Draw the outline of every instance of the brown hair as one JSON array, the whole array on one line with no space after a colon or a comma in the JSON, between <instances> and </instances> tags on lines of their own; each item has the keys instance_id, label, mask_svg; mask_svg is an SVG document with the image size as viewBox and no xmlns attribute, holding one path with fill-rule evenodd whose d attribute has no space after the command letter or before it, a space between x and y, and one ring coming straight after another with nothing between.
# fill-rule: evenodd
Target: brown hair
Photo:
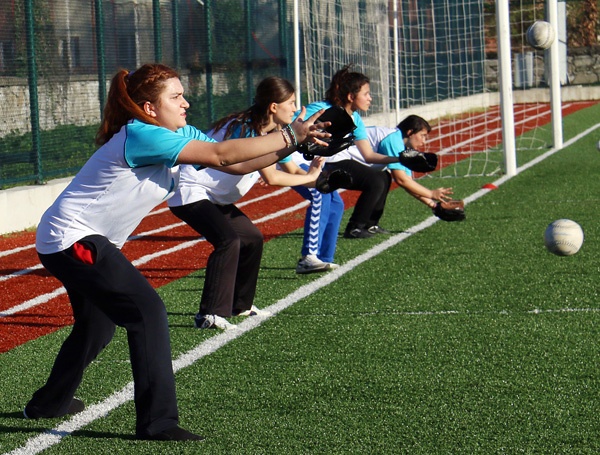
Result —
<instances>
[{"instance_id":1,"label":"brown hair","mask_svg":"<svg viewBox=\"0 0 600 455\"><path fill-rule=\"evenodd\" d=\"M344 107L348 104L348 95L351 94L355 95L359 93L362 87L370 81L368 77L362 73L350 71L351 65L346 65L334 75L331 81L330 86L325 95L326 101L333 105Z\"/></svg>"},{"instance_id":2,"label":"brown hair","mask_svg":"<svg viewBox=\"0 0 600 455\"><path fill-rule=\"evenodd\" d=\"M179 77L178 73L170 67L160 64L145 64L133 72L128 71L123 69L116 73L111 82L106 104L104 108L103 119L96 136L96 144L101 145L107 143L130 119L137 119L148 124L159 125L154 119L146 114L142 107L145 102L156 103L165 86L165 82L169 79Z\"/></svg>"},{"instance_id":3,"label":"brown hair","mask_svg":"<svg viewBox=\"0 0 600 455\"><path fill-rule=\"evenodd\" d=\"M214 131L217 131L228 124L224 139L229 138L237 127L241 127L240 137L245 137L248 131L252 131L259 134L263 132L262 129L269 121L269 108L272 103L281 103L288 100L295 92L293 85L287 80L279 77L269 77L264 79L258 84L255 94L254 103L247 110L231 114L215 122L213 126Z\"/></svg>"}]
</instances>

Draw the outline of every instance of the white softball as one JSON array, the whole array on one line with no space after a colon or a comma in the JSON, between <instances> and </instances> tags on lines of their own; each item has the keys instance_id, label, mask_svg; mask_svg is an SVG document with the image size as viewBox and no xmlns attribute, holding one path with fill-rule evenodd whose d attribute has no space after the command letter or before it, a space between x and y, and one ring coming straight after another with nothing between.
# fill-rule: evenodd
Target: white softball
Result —
<instances>
[{"instance_id":1,"label":"white softball","mask_svg":"<svg viewBox=\"0 0 600 455\"><path fill-rule=\"evenodd\" d=\"M554 41L555 37L554 29L550 23L542 20L537 20L529 27L526 33L526 38L529 44L536 49L541 50L549 49Z\"/></svg>"},{"instance_id":2,"label":"white softball","mask_svg":"<svg viewBox=\"0 0 600 455\"><path fill-rule=\"evenodd\" d=\"M559 219L549 224L544 233L544 242L548 251L559 256L568 256L576 254L580 249L584 240L584 234L580 225L574 221L569 219Z\"/></svg>"}]
</instances>

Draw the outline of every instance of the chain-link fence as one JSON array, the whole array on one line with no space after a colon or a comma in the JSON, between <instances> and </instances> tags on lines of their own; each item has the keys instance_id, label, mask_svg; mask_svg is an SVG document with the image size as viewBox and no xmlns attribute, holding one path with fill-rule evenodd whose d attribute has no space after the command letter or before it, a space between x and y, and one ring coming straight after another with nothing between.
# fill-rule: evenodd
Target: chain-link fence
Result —
<instances>
[{"instance_id":1,"label":"chain-link fence","mask_svg":"<svg viewBox=\"0 0 600 455\"><path fill-rule=\"evenodd\" d=\"M119 68L134 69L147 62L157 61L179 69L190 106L188 122L203 130L220 117L250 106L256 84L265 77L276 75L295 81L293 24L294 5L300 6L300 53L304 77L300 91L303 103L322 97L333 73L343 65L351 62L371 78L374 102L370 112L375 114L422 104L497 89L496 56L495 1L471 0L431 0L420 2L401 0L6 0L0 2L0 189L22 184L41 183L53 178L73 175L95 150L94 137L100 121L110 79ZM600 79L598 0L572 0L565 4L567 53L564 65L567 83L599 85ZM545 1L511 0L511 33L515 55L541 74L541 78L526 71L515 71L515 82L524 87L536 86L543 76L543 55L532 53L522 41L525 28L535 19L543 17Z\"/></svg>"},{"instance_id":2,"label":"chain-link fence","mask_svg":"<svg viewBox=\"0 0 600 455\"><path fill-rule=\"evenodd\" d=\"M216 119L233 111L245 108L251 103L255 84L265 76L277 75L291 79L292 31L290 6L284 0L13 0L0 2L0 188L29 183L41 183L50 179L74 174L95 149L94 140L111 77L119 68L134 69L147 62L157 61L179 69L186 89L186 98L192 104L187 121L200 128L206 128Z\"/></svg>"}]
</instances>

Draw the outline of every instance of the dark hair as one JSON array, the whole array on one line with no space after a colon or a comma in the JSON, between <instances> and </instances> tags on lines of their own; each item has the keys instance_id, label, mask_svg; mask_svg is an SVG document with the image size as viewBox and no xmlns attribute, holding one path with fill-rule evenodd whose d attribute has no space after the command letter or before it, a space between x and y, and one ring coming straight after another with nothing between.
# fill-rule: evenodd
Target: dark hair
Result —
<instances>
[{"instance_id":1,"label":"dark hair","mask_svg":"<svg viewBox=\"0 0 600 455\"><path fill-rule=\"evenodd\" d=\"M157 121L145 113L142 106L146 102L156 103L164 89L166 80L179 77L178 73L170 67L160 64L145 64L133 72L122 69L112 79L101 125L96 135L96 143L101 145L109 141L111 137L115 134L130 120L134 118L149 124L158 125Z\"/></svg>"},{"instance_id":2,"label":"dark hair","mask_svg":"<svg viewBox=\"0 0 600 455\"><path fill-rule=\"evenodd\" d=\"M216 131L222 128L229 123L224 138L229 138L237 127L241 125L241 137L246 136L247 131L250 130L260 134L269 121L269 108L272 103L281 103L288 100L295 92L293 85L287 80L279 77L269 77L262 80L257 86L253 105L247 110L231 114L215 122L212 128Z\"/></svg>"},{"instance_id":3,"label":"dark hair","mask_svg":"<svg viewBox=\"0 0 600 455\"><path fill-rule=\"evenodd\" d=\"M413 114L408 116L397 125L397 127L402 133L403 138L407 138L411 135L416 133L424 129L429 133L431 130L431 126L426 120L419 116Z\"/></svg>"},{"instance_id":4,"label":"dark hair","mask_svg":"<svg viewBox=\"0 0 600 455\"><path fill-rule=\"evenodd\" d=\"M355 95L359 93L362 87L370 81L368 77L362 73L350 71L351 65L346 65L334 75L331 81L329 89L326 91L325 98L330 104L343 107L348 103L348 95L351 94Z\"/></svg>"}]
</instances>

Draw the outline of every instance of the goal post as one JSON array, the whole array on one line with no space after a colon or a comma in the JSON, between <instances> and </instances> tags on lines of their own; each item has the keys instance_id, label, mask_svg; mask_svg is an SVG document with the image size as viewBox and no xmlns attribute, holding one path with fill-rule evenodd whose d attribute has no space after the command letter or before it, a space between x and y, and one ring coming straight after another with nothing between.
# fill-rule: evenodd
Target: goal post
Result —
<instances>
[{"instance_id":1,"label":"goal post","mask_svg":"<svg viewBox=\"0 0 600 455\"><path fill-rule=\"evenodd\" d=\"M427 149L437 153L443 166L441 176L490 175L516 172L519 155L558 144L556 136L551 134L551 123L561 125L560 86L545 74L546 60L552 57L527 46L524 30L535 20L545 18L544 2L519 1L485 2L481 0L432 0L420 2L405 0L360 0L353 2L338 0L293 0L297 38L296 83L299 102L307 103L322 99L335 72L347 64L370 77L373 101L368 113L361 113L366 124L392 127L409 114L421 115L434 126Z\"/></svg>"},{"instance_id":2,"label":"goal post","mask_svg":"<svg viewBox=\"0 0 600 455\"><path fill-rule=\"evenodd\" d=\"M509 7L509 2L501 0L496 3L497 35L498 61L500 90L500 110L502 122L502 129L504 169L507 176L515 176L517 168L515 134L512 83L511 45L510 34Z\"/></svg>"},{"instance_id":3,"label":"goal post","mask_svg":"<svg viewBox=\"0 0 600 455\"><path fill-rule=\"evenodd\" d=\"M560 68L559 61L559 42L558 23L559 19L558 10L558 0L548 0L547 5L547 11L548 21L555 30L554 34L555 38L549 50L546 54L549 55L550 91L550 96L553 138L553 144L554 148L562 148L563 144L561 96Z\"/></svg>"}]
</instances>

